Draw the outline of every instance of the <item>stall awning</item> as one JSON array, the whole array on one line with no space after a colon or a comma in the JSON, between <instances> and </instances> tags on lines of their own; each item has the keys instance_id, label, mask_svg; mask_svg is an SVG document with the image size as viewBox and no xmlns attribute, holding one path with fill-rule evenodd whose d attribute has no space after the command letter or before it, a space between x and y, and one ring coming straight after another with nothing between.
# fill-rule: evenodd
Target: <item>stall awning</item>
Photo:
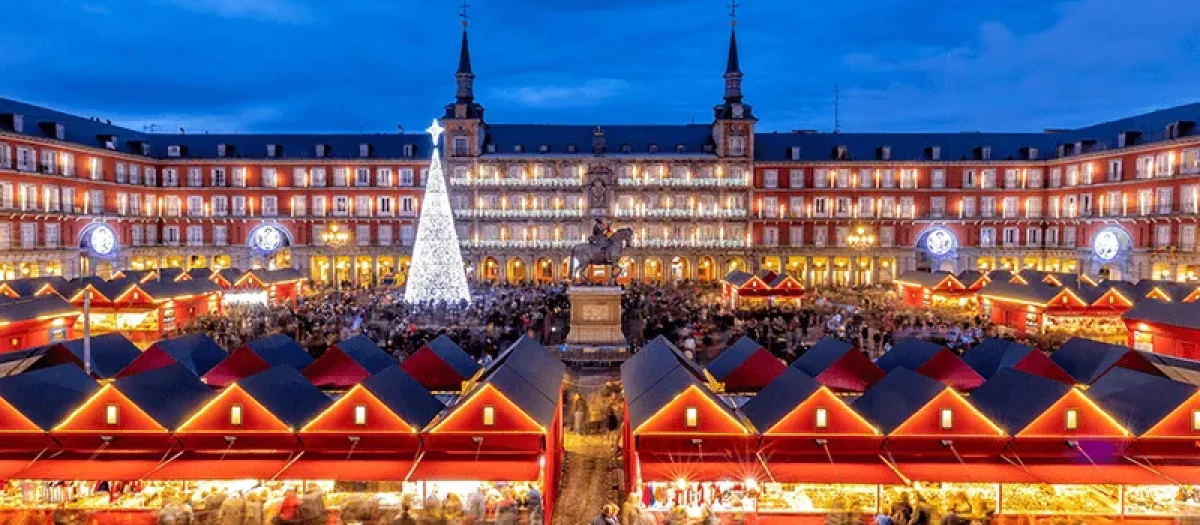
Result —
<instances>
[{"instance_id":1,"label":"stall awning","mask_svg":"<svg viewBox=\"0 0 1200 525\"><path fill-rule=\"evenodd\" d=\"M1016 465L1005 463L937 463L915 462L913 463L899 463L895 466L909 481L932 482L987 483L1034 483L1041 481Z\"/></svg>"},{"instance_id":2,"label":"stall awning","mask_svg":"<svg viewBox=\"0 0 1200 525\"><path fill-rule=\"evenodd\" d=\"M768 462L767 465L774 480L781 483L828 483L901 485L905 482L890 468L882 462L868 463L788 463Z\"/></svg>"},{"instance_id":3,"label":"stall awning","mask_svg":"<svg viewBox=\"0 0 1200 525\"><path fill-rule=\"evenodd\" d=\"M346 481L402 481L408 474L412 467L412 460L380 459L309 459L301 458L288 467L275 478L279 480L323 480Z\"/></svg>"},{"instance_id":4,"label":"stall awning","mask_svg":"<svg viewBox=\"0 0 1200 525\"><path fill-rule=\"evenodd\" d=\"M177 459L166 464L161 468L146 475L145 479L158 480L224 480L247 479L270 479L285 467L287 460L286 456L281 456L277 459L243 459L235 455L222 459Z\"/></svg>"},{"instance_id":5,"label":"stall awning","mask_svg":"<svg viewBox=\"0 0 1200 525\"><path fill-rule=\"evenodd\" d=\"M26 462L27 468L13 474L12 477L19 479L50 480L131 481L140 479L160 464L157 459L136 459L115 457L110 459L42 459L32 463Z\"/></svg>"},{"instance_id":6,"label":"stall awning","mask_svg":"<svg viewBox=\"0 0 1200 525\"><path fill-rule=\"evenodd\" d=\"M759 463L698 460L690 461L685 460L676 462L666 461L642 461L640 465L642 481L647 482L673 482L681 479L689 481L738 481L749 479L764 481L770 479Z\"/></svg>"},{"instance_id":7,"label":"stall awning","mask_svg":"<svg viewBox=\"0 0 1200 525\"><path fill-rule=\"evenodd\" d=\"M1182 484L1200 484L1200 465L1159 465L1155 464L1153 468L1168 478Z\"/></svg>"},{"instance_id":8,"label":"stall awning","mask_svg":"<svg viewBox=\"0 0 1200 525\"><path fill-rule=\"evenodd\" d=\"M453 459L421 460L408 480L413 481L524 481L537 481L541 475L537 457L516 459L475 459L471 457L465 457L461 460Z\"/></svg>"},{"instance_id":9,"label":"stall awning","mask_svg":"<svg viewBox=\"0 0 1200 525\"><path fill-rule=\"evenodd\" d=\"M1051 484L1121 484L1144 485L1160 485L1171 484L1170 480L1138 465L1128 464L1105 465L1095 466L1088 464L1076 464L1074 465L1027 465L1028 470L1038 481Z\"/></svg>"},{"instance_id":10,"label":"stall awning","mask_svg":"<svg viewBox=\"0 0 1200 525\"><path fill-rule=\"evenodd\" d=\"M14 475L20 471L24 470L33 463L33 456L22 459L0 459L0 479L9 479L14 477Z\"/></svg>"}]
</instances>

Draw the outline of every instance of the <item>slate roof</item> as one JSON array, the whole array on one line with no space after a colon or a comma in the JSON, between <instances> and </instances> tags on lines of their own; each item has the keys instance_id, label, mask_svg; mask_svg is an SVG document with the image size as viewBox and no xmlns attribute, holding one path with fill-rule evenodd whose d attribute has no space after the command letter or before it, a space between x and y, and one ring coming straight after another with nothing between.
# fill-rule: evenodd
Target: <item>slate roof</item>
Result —
<instances>
[{"instance_id":1,"label":"slate roof","mask_svg":"<svg viewBox=\"0 0 1200 525\"><path fill-rule=\"evenodd\" d=\"M396 360L390 355L385 352L372 340L364 334L360 334L341 341L334 345L349 357L353 359L372 374L383 370L392 365L396 365Z\"/></svg>"},{"instance_id":2,"label":"slate roof","mask_svg":"<svg viewBox=\"0 0 1200 525\"><path fill-rule=\"evenodd\" d=\"M1179 302L1165 302L1154 300L1143 300L1138 302L1122 315L1122 320L1154 323L1177 327L1200 330L1200 302L1185 303Z\"/></svg>"},{"instance_id":3,"label":"slate roof","mask_svg":"<svg viewBox=\"0 0 1200 525\"><path fill-rule=\"evenodd\" d=\"M548 354L540 344L528 336L523 336L502 353L475 386L476 390L488 384L494 387L544 428L549 428L554 418L560 402L563 378L566 368L562 362ZM465 393L462 398L470 397L470 393Z\"/></svg>"},{"instance_id":4,"label":"slate roof","mask_svg":"<svg viewBox=\"0 0 1200 525\"><path fill-rule=\"evenodd\" d=\"M1038 282L1031 282L1027 285L1012 283L999 279L995 279L979 289L978 294L982 296L995 297L1035 303L1044 306L1061 292L1062 288Z\"/></svg>"},{"instance_id":5,"label":"slate roof","mask_svg":"<svg viewBox=\"0 0 1200 525\"><path fill-rule=\"evenodd\" d=\"M889 433L906 421L947 387L941 383L905 368L899 367L889 372L886 376L853 402L852 407L866 419L874 424L885 434Z\"/></svg>"},{"instance_id":6,"label":"slate roof","mask_svg":"<svg viewBox=\"0 0 1200 525\"><path fill-rule=\"evenodd\" d=\"M982 376L986 378L991 377L1001 370L1013 367L1028 355L1035 348L1022 344L988 337L962 355L962 360Z\"/></svg>"},{"instance_id":7,"label":"slate roof","mask_svg":"<svg viewBox=\"0 0 1200 525\"><path fill-rule=\"evenodd\" d=\"M741 287L755 277L753 274L738 270L734 270L725 276L722 280L736 287Z\"/></svg>"},{"instance_id":8,"label":"slate roof","mask_svg":"<svg viewBox=\"0 0 1200 525\"><path fill-rule=\"evenodd\" d=\"M1126 428L1137 435L1143 434L1168 415L1195 394L1198 390L1196 385L1182 383L1132 370L1117 368L1107 373L1088 388L1088 395Z\"/></svg>"},{"instance_id":9,"label":"slate roof","mask_svg":"<svg viewBox=\"0 0 1200 525\"><path fill-rule=\"evenodd\" d=\"M0 379L0 396L42 429L49 430L61 422L73 411L86 401L100 388L97 382L75 364L65 364L28 372Z\"/></svg>"},{"instance_id":10,"label":"slate roof","mask_svg":"<svg viewBox=\"0 0 1200 525\"><path fill-rule=\"evenodd\" d=\"M49 285L55 290L59 290L68 286L69 281L60 276L51 276L49 277L25 278L12 280L2 283L14 291L20 297L25 297L32 296L44 286Z\"/></svg>"},{"instance_id":11,"label":"slate roof","mask_svg":"<svg viewBox=\"0 0 1200 525\"><path fill-rule=\"evenodd\" d=\"M898 367L903 367L915 371L920 368L937 354L943 350L943 346L912 337L908 337L898 342L887 352L876 360L876 364L887 373Z\"/></svg>"},{"instance_id":12,"label":"slate roof","mask_svg":"<svg viewBox=\"0 0 1200 525\"><path fill-rule=\"evenodd\" d=\"M733 372L759 351L765 351L764 347L749 337L742 336L725 350L706 367L710 374L719 381Z\"/></svg>"},{"instance_id":13,"label":"slate roof","mask_svg":"<svg viewBox=\"0 0 1200 525\"><path fill-rule=\"evenodd\" d=\"M284 365L293 367L298 370L302 370L314 361L313 357L289 336L282 334L277 334L248 342L244 345L249 348L269 365L275 367Z\"/></svg>"},{"instance_id":14,"label":"slate roof","mask_svg":"<svg viewBox=\"0 0 1200 525\"><path fill-rule=\"evenodd\" d=\"M198 376L203 376L229 355L207 334L195 333L170 339L160 340L153 345L163 350L178 363Z\"/></svg>"},{"instance_id":15,"label":"slate roof","mask_svg":"<svg viewBox=\"0 0 1200 525\"><path fill-rule=\"evenodd\" d=\"M568 145L574 144L576 155L593 155L592 144L597 125L499 124L488 124L484 147L494 145L496 155L522 154L535 156L541 154L541 145L547 145L549 154L567 154ZM623 145L629 145L630 155L650 156L650 145L658 145L658 155L669 156L675 153L676 145L683 144L687 155L715 155L712 151L704 152L704 146L713 144L710 124L670 125L602 125L598 127L604 132L607 155L621 155ZM513 148L518 145L523 146L523 153L516 153Z\"/></svg>"},{"instance_id":16,"label":"slate roof","mask_svg":"<svg viewBox=\"0 0 1200 525\"><path fill-rule=\"evenodd\" d=\"M168 430L174 430L196 411L202 407L214 394L211 388L204 384L194 372L179 364L173 364L138 374L114 380L114 387Z\"/></svg>"},{"instance_id":17,"label":"slate roof","mask_svg":"<svg viewBox=\"0 0 1200 525\"><path fill-rule=\"evenodd\" d=\"M202 278L176 281L172 280L157 281L153 280L138 285L145 293L158 300L199 295L212 292L217 292L222 290L218 285L208 279Z\"/></svg>"},{"instance_id":18,"label":"slate roof","mask_svg":"<svg viewBox=\"0 0 1200 525\"><path fill-rule=\"evenodd\" d=\"M445 334L441 334L424 345L444 362L461 375L464 380L473 377L482 367Z\"/></svg>"},{"instance_id":19,"label":"slate roof","mask_svg":"<svg viewBox=\"0 0 1200 525\"><path fill-rule=\"evenodd\" d=\"M1072 337L1065 342L1056 350L1050 354L1050 358L1080 383L1091 384L1115 366L1132 351L1124 346L1111 344L1079 337Z\"/></svg>"},{"instance_id":20,"label":"slate roof","mask_svg":"<svg viewBox=\"0 0 1200 525\"><path fill-rule=\"evenodd\" d=\"M965 270L958 273L956 277L963 285L969 287L986 275L984 273L977 270Z\"/></svg>"},{"instance_id":21,"label":"slate roof","mask_svg":"<svg viewBox=\"0 0 1200 525\"><path fill-rule=\"evenodd\" d=\"M1149 351L1134 350L1136 353L1147 361L1162 375L1175 381L1200 386L1200 361L1193 360Z\"/></svg>"},{"instance_id":22,"label":"slate roof","mask_svg":"<svg viewBox=\"0 0 1200 525\"><path fill-rule=\"evenodd\" d=\"M238 385L275 415L279 420L292 427L299 428L321 412L331 403L331 399L314 386L297 370L291 366L281 365L240 380Z\"/></svg>"},{"instance_id":23,"label":"slate roof","mask_svg":"<svg viewBox=\"0 0 1200 525\"><path fill-rule=\"evenodd\" d=\"M441 402L414 379L396 366L392 365L376 373L361 383L363 387L413 428L420 430L436 417L445 408Z\"/></svg>"},{"instance_id":24,"label":"slate roof","mask_svg":"<svg viewBox=\"0 0 1200 525\"><path fill-rule=\"evenodd\" d=\"M202 377L208 385L216 387L223 387L247 377L269 369L270 365L256 353L248 347L243 346L235 350L208 371Z\"/></svg>"},{"instance_id":25,"label":"slate roof","mask_svg":"<svg viewBox=\"0 0 1200 525\"><path fill-rule=\"evenodd\" d=\"M791 364L791 368L795 368L813 377L818 376L839 359L847 352L854 350L852 345L825 335Z\"/></svg>"},{"instance_id":26,"label":"slate roof","mask_svg":"<svg viewBox=\"0 0 1200 525\"><path fill-rule=\"evenodd\" d=\"M55 317L79 315L78 309L57 295L46 295L33 297L24 297L0 303L0 323L11 323L34 320L43 317Z\"/></svg>"},{"instance_id":27,"label":"slate roof","mask_svg":"<svg viewBox=\"0 0 1200 525\"><path fill-rule=\"evenodd\" d=\"M251 270L244 273L240 278L246 275L252 275L267 285L288 282L305 280L306 278L300 271L293 268L285 268L274 270Z\"/></svg>"},{"instance_id":28,"label":"slate roof","mask_svg":"<svg viewBox=\"0 0 1200 525\"><path fill-rule=\"evenodd\" d=\"M740 407L741 412L747 417L758 431L765 432L776 424L822 386L813 377L793 367L789 367L747 402Z\"/></svg>"},{"instance_id":29,"label":"slate roof","mask_svg":"<svg viewBox=\"0 0 1200 525\"><path fill-rule=\"evenodd\" d=\"M927 288L932 288L936 286L948 277L956 279L953 274L946 272L936 272L910 271L902 274L895 279L896 282L903 283L912 283Z\"/></svg>"},{"instance_id":30,"label":"slate roof","mask_svg":"<svg viewBox=\"0 0 1200 525\"><path fill-rule=\"evenodd\" d=\"M681 354L678 349L660 335L620 365L620 371L630 422L633 428L639 427L680 393L695 385L700 393L708 397L719 407L733 415L732 408L712 393L704 383L703 372Z\"/></svg>"},{"instance_id":31,"label":"slate roof","mask_svg":"<svg viewBox=\"0 0 1200 525\"><path fill-rule=\"evenodd\" d=\"M96 336L91 336L91 350L92 372L95 376L103 379L113 377L141 354L140 349L121 334L115 332ZM49 346L60 346L68 350L82 364L84 360L84 340L81 338L53 344Z\"/></svg>"},{"instance_id":32,"label":"slate roof","mask_svg":"<svg viewBox=\"0 0 1200 525\"><path fill-rule=\"evenodd\" d=\"M970 403L1009 434L1014 435L1024 429L1051 406L1069 392L1072 386L1054 380L1008 368L1002 368L982 385L971 392Z\"/></svg>"}]
</instances>

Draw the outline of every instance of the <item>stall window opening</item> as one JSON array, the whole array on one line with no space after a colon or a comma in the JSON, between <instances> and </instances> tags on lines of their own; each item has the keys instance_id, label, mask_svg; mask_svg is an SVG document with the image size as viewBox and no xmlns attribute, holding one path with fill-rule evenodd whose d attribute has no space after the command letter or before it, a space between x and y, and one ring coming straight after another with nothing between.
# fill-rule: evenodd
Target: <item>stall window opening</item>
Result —
<instances>
[{"instance_id":1,"label":"stall window opening","mask_svg":"<svg viewBox=\"0 0 1200 525\"><path fill-rule=\"evenodd\" d=\"M823 407L818 407L815 412L815 427L819 429L824 429L828 427L828 412L827 408Z\"/></svg>"},{"instance_id":2,"label":"stall window opening","mask_svg":"<svg viewBox=\"0 0 1200 525\"><path fill-rule=\"evenodd\" d=\"M114 426L119 424L119 409L117 405L113 404L110 404L105 406L105 421L107 425Z\"/></svg>"},{"instance_id":3,"label":"stall window opening","mask_svg":"<svg viewBox=\"0 0 1200 525\"><path fill-rule=\"evenodd\" d=\"M945 430L949 430L953 428L953 410L950 408L944 408L940 410L939 425L941 429Z\"/></svg>"},{"instance_id":4,"label":"stall window opening","mask_svg":"<svg viewBox=\"0 0 1200 525\"><path fill-rule=\"evenodd\" d=\"M244 411L242 405L235 404L230 407L229 415L229 419L230 425L237 426L243 425L243 419Z\"/></svg>"},{"instance_id":5,"label":"stall window opening","mask_svg":"<svg viewBox=\"0 0 1200 525\"><path fill-rule=\"evenodd\" d=\"M1074 408L1069 408L1065 410L1064 420L1065 430L1071 431L1078 430L1079 424L1078 410Z\"/></svg>"},{"instance_id":6,"label":"stall window opening","mask_svg":"<svg viewBox=\"0 0 1200 525\"><path fill-rule=\"evenodd\" d=\"M354 406L354 424L357 425L362 426L367 424L367 410L366 405L359 404Z\"/></svg>"},{"instance_id":7,"label":"stall window opening","mask_svg":"<svg viewBox=\"0 0 1200 525\"><path fill-rule=\"evenodd\" d=\"M688 428L696 428L698 425L698 409L695 407L687 407L685 411L685 426Z\"/></svg>"},{"instance_id":8,"label":"stall window opening","mask_svg":"<svg viewBox=\"0 0 1200 525\"><path fill-rule=\"evenodd\" d=\"M482 413L483 425L486 426L495 426L495 406L485 406Z\"/></svg>"}]
</instances>

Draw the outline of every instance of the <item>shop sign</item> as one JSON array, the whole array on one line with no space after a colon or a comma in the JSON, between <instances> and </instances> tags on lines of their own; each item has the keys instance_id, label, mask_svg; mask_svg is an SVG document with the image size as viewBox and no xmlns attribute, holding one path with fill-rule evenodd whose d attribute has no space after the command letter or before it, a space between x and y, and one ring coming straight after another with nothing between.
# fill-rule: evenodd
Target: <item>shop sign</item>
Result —
<instances>
[{"instance_id":1,"label":"shop sign","mask_svg":"<svg viewBox=\"0 0 1200 525\"><path fill-rule=\"evenodd\" d=\"M1026 312L1026 332L1031 333L1039 331L1039 314L1035 312Z\"/></svg>"},{"instance_id":2,"label":"shop sign","mask_svg":"<svg viewBox=\"0 0 1200 525\"><path fill-rule=\"evenodd\" d=\"M49 337L49 341L53 342L64 341L67 339L67 333L65 327L55 327L48 330Z\"/></svg>"},{"instance_id":3,"label":"shop sign","mask_svg":"<svg viewBox=\"0 0 1200 525\"><path fill-rule=\"evenodd\" d=\"M176 321L175 312L175 307L172 305L164 308L162 316L163 316L163 325L162 327L163 331L174 331L176 327L175 326Z\"/></svg>"},{"instance_id":4,"label":"shop sign","mask_svg":"<svg viewBox=\"0 0 1200 525\"><path fill-rule=\"evenodd\" d=\"M1134 349L1141 351L1153 351L1153 336L1151 333L1139 331L1134 331Z\"/></svg>"}]
</instances>

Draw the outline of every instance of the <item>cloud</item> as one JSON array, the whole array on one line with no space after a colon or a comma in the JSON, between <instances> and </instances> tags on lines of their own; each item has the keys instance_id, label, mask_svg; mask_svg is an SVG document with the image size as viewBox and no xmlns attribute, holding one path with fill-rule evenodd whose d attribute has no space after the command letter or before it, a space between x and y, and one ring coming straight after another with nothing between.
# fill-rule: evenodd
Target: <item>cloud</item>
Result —
<instances>
[{"instance_id":1,"label":"cloud","mask_svg":"<svg viewBox=\"0 0 1200 525\"><path fill-rule=\"evenodd\" d=\"M551 85L518 87L497 90L494 95L498 98L514 102L531 108L558 108L590 106L618 96L627 91L630 86L628 82L618 79L594 79L577 86L563 86Z\"/></svg>"},{"instance_id":2,"label":"cloud","mask_svg":"<svg viewBox=\"0 0 1200 525\"><path fill-rule=\"evenodd\" d=\"M201 14L207 14L229 19L243 19L284 24L297 24L306 23L312 20L312 13L304 6L299 4L292 0L164 0L182 9Z\"/></svg>"}]
</instances>

